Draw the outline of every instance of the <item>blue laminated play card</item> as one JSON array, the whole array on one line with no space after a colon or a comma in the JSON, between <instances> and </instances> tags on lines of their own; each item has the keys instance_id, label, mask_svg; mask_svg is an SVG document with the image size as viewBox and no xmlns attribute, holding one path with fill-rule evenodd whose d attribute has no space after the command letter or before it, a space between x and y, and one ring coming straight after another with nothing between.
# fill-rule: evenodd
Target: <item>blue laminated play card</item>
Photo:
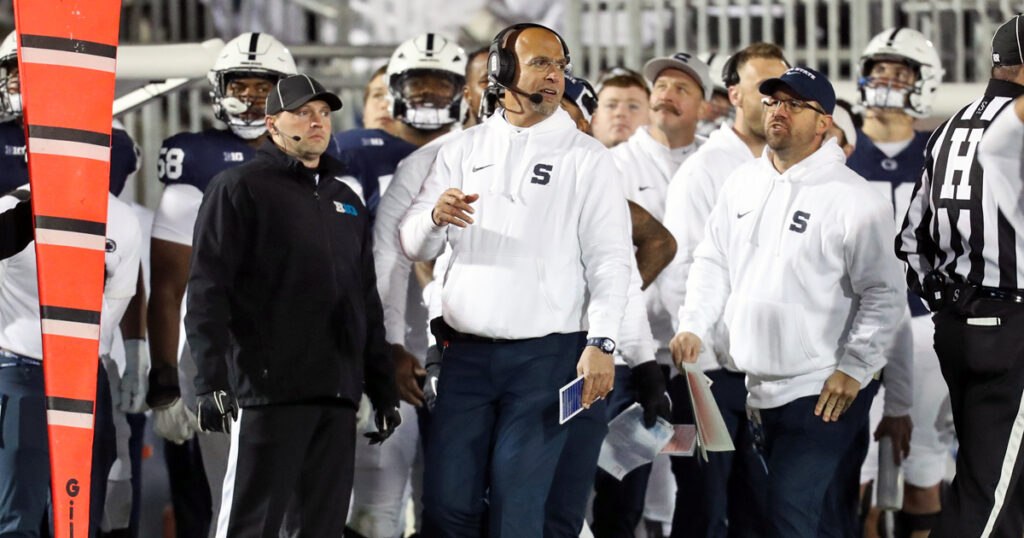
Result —
<instances>
[{"instance_id":1,"label":"blue laminated play card","mask_svg":"<svg viewBox=\"0 0 1024 538\"><path fill-rule=\"evenodd\" d=\"M563 424L582 411L583 411L582 399L584 380L584 376L580 375L579 377L562 387L559 391L559 424Z\"/></svg>"}]
</instances>

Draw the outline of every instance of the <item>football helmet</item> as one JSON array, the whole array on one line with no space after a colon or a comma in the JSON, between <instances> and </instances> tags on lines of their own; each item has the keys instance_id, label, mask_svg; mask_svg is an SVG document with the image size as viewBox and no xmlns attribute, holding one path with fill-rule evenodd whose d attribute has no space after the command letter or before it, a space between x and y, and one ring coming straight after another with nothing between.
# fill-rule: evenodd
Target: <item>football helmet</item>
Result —
<instances>
[{"instance_id":1,"label":"football helmet","mask_svg":"<svg viewBox=\"0 0 1024 538\"><path fill-rule=\"evenodd\" d=\"M215 117L227 124L233 133L243 139L251 140L259 137L266 131L264 116L260 114L250 114L248 118L244 116L252 107L265 107L265 98L244 100L227 94L230 81L239 78L264 78L274 83L286 76L297 74L296 66L292 55L282 43L267 33L251 32L242 34L228 42L222 50L208 75L208 79L213 86L211 93Z\"/></svg>"},{"instance_id":2,"label":"football helmet","mask_svg":"<svg viewBox=\"0 0 1024 538\"><path fill-rule=\"evenodd\" d=\"M467 54L457 44L437 34L426 33L403 43L392 53L385 75L385 80L392 103L392 117L418 129L427 130L436 130L458 122L465 76Z\"/></svg>"},{"instance_id":3,"label":"football helmet","mask_svg":"<svg viewBox=\"0 0 1024 538\"><path fill-rule=\"evenodd\" d=\"M928 117L932 111L937 89L945 73L938 54L932 43L921 32L908 28L899 27L885 30L871 39L860 59L860 77L858 81L859 105L864 107L879 108L899 108L915 118ZM905 88L895 88L891 82L885 85L877 84L871 76L871 72L875 64L881 61L904 63L913 70L915 75L913 83Z\"/></svg>"}]
</instances>

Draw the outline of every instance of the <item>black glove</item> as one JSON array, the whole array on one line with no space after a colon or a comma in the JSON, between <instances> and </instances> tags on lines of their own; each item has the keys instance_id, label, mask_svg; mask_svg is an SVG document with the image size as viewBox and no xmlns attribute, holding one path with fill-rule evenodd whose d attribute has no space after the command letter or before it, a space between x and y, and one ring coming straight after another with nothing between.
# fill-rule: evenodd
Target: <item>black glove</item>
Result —
<instances>
[{"instance_id":1,"label":"black glove","mask_svg":"<svg viewBox=\"0 0 1024 538\"><path fill-rule=\"evenodd\" d=\"M370 445L383 443L389 437L390 437L402 422L398 405L390 408L378 409L375 412L375 423L378 431L374 432L364 433L364 436L370 439Z\"/></svg>"},{"instance_id":2,"label":"black glove","mask_svg":"<svg viewBox=\"0 0 1024 538\"><path fill-rule=\"evenodd\" d=\"M197 396L196 402L197 406L196 419L199 431L230 433L232 421L237 418L237 405L231 395L222 389Z\"/></svg>"},{"instance_id":3,"label":"black glove","mask_svg":"<svg viewBox=\"0 0 1024 538\"><path fill-rule=\"evenodd\" d=\"M146 404L152 409L158 409L167 407L181 397L178 375L178 371L177 367L169 367L162 364L152 363L148 376L148 381L149 389L146 395Z\"/></svg>"},{"instance_id":4,"label":"black glove","mask_svg":"<svg viewBox=\"0 0 1024 538\"><path fill-rule=\"evenodd\" d=\"M424 399L428 410L432 411L436 403L437 395L437 387L441 370L441 355L437 346L432 346L427 350L426 361L426 376L423 389Z\"/></svg>"},{"instance_id":5,"label":"black glove","mask_svg":"<svg viewBox=\"0 0 1024 538\"><path fill-rule=\"evenodd\" d=\"M671 402L666 392L665 379L660 366L654 361L649 361L631 368L631 378L637 392L637 398L644 410L643 419L645 428L650 428L655 425L658 417L663 417L666 421L671 421Z\"/></svg>"}]
</instances>

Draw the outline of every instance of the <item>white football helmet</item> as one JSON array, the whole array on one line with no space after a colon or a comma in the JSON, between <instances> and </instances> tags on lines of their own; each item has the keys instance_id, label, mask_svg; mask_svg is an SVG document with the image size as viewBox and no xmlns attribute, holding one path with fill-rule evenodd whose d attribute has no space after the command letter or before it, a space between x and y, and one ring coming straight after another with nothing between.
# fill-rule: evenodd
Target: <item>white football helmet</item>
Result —
<instances>
[{"instance_id":1,"label":"white football helmet","mask_svg":"<svg viewBox=\"0 0 1024 538\"><path fill-rule=\"evenodd\" d=\"M425 130L437 130L458 121L462 97L462 89L465 84L466 54L457 44L437 34L426 33L403 43L393 53L388 64L385 79L392 105L392 116L415 128ZM410 83L422 75L441 76L452 84L452 92L450 96L430 94L416 94Z\"/></svg>"},{"instance_id":2,"label":"white football helmet","mask_svg":"<svg viewBox=\"0 0 1024 538\"><path fill-rule=\"evenodd\" d=\"M17 47L17 38L16 31L12 31L0 44L0 120L5 121L22 116L22 103L20 91L12 93L7 89L16 81L11 78L17 76L16 72L18 68Z\"/></svg>"},{"instance_id":3,"label":"white football helmet","mask_svg":"<svg viewBox=\"0 0 1024 538\"><path fill-rule=\"evenodd\" d=\"M265 78L275 83L280 79L286 76L297 74L296 66L292 55L282 43L267 33L252 32L242 34L226 43L208 75L208 79L213 86L211 95L215 117L226 123L233 133L241 138L251 140L259 137L266 131L264 116L247 119L241 117L254 105L264 107L266 102L248 103L239 98L227 96L227 86L232 78Z\"/></svg>"},{"instance_id":4,"label":"white football helmet","mask_svg":"<svg viewBox=\"0 0 1024 538\"><path fill-rule=\"evenodd\" d=\"M860 76L858 83L860 106L878 108L900 108L913 117L922 118L927 117L931 114L938 87L945 73L938 54L932 43L921 33L913 29L897 27L888 29L872 38L860 58ZM870 73L875 63L881 61L890 61L906 64L914 70L915 78L913 85L909 88L894 88L890 85L871 87L872 80Z\"/></svg>"}]
</instances>

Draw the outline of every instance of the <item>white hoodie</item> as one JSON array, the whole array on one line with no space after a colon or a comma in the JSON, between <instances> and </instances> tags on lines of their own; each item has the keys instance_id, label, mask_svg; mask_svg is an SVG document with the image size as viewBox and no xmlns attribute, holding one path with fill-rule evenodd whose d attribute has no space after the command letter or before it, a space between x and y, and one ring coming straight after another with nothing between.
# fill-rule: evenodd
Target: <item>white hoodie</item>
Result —
<instances>
[{"instance_id":1,"label":"white hoodie","mask_svg":"<svg viewBox=\"0 0 1024 538\"><path fill-rule=\"evenodd\" d=\"M663 272L659 288L665 308L673 315L672 326L678 327L678 311L685 301L686 284L696 247L704 238L705 226L722 188L728 177L740 166L757 158L735 132L731 123L724 125L712 133L705 144L690 158L680 166L671 181L666 196L664 225L673 235L677 243L677 255ZM737 370L727 352L728 336L723 326L719 323L704 342L697 364L705 371L725 367L733 371Z\"/></svg>"},{"instance_id":2,"label":"white hoodie","mask_svg":"<svg viewBox=\"0 0 1024 538\"><path fill-rule=\"evenodd\" d=\"M649 126L641 126L627 141L612 148L611 152L623 176L627 197L647 211L659 222L664 221L666 192L675 171L707 140L703 137L698 137L688 146L670 149L652 137ZM669 343L675 333L671 315L663 303L660 291L660 284L671 276L663 271L643 293L641 299L644 304L657 351L657 358L661 364L672 365ZM635 300L631 293L626 312L635 312L640 308L631 303Z\"/></svg>"},{"instance_id":3,"label":"white hoodie","mask_svg":"<svg viewBox=\"0 0 1024 538\"><path fill-rule=\"evenodd\" d=\"M628 211L611 154L596 140L578 131L568 114L559 109L552 116L526 129L510 125L501 109L490 118L442 146L421 191L399 225L403 252L412 260L432 259L440 255L447 241L452 251L442 289L442 311L445 321L456 330L484 337L519 339L587 330L589 337L617 338L625 307L632 252ZM434 225L431 212L440 195L448 188L457 188L467 194L479 194L481 198L472 204L474 223L464 228Z\"/></svg>"},{"instance_id":4,"label":"white hoodie","mask_svg":"<svg viewBox=\"0 0 1024 538\"><path fill-rule=\"evenodd\" d=\"M806 396L819 395L827 378L838 369L856 379L862 386L886 363L883 354L905 309L905 286L891 245L895 232L890 201L880 196L864 179L845 166L843 151L830 139L817 151L782 174L775 169L767 147L762 157L737 169L726 182L707 223L705 238L696 249L687 287L686 302L680 312L680 329L704 338L721 316L730 334L730 353L737 366L747 374L748 402L754 408L774 408Z\"/></svg>"},{"instance_id":5,"label":"white hoodie","mask_svg":"<svg viewBox=\"0 0 1024 538\"><path fill-rule=\"evenodd\" d=\"M386 338L389 343L398 344L408 347L406 343L408 296L413 265L404 255L399 241L399 222L420 190L441 145L462 131L446 133L414 151L399 162L389 185L381 197L376 214L373 249L378 291L380 295L383 309Z\"/></svg>"}]
</instances>

